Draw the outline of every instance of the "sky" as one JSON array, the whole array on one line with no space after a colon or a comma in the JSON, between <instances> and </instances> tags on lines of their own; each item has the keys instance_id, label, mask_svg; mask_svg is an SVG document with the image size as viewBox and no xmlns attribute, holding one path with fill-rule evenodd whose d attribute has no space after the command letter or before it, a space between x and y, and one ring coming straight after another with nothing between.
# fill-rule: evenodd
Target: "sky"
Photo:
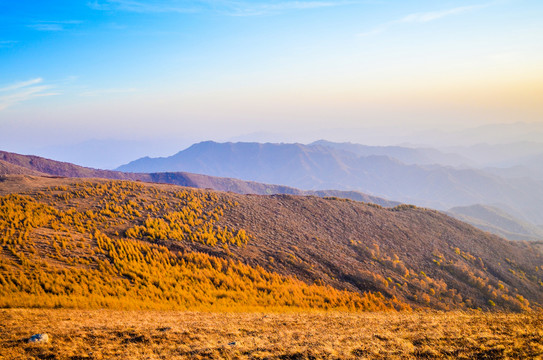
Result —
<instances>
[{"instance_id":1,"label":"sky","mask_svg":"<svg viewBox=\"0 0 543 360\"><path fill-rule=\"evenodd\" d=\"M453 131L491 124L543 124L543 2L539 0L452 1L358 0L277 0L251 1L209 0L193 1L171 0L0 0L0 149L22 153L69 155L70 147L83 144L103 157L114 151L135 157L134 148L152 155L178 151L193 142L211 139L220 141L233 140L309 141L328 137L340 141L358 141L375 129L395 136L378 138L377 142L400 143L407 134L432 130Z\"/></svg>"}]
</instances>

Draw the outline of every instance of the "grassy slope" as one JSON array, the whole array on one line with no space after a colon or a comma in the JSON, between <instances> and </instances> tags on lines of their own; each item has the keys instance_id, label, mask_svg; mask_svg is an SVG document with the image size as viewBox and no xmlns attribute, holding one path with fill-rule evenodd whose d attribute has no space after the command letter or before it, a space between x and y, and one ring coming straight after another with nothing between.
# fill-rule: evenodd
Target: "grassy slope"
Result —
<instances>
[{"instance_id":1,"label":"grassy slope","mask_svg":"<svg viewBox=\"0 0 543 360\"><path fill-rule=\"evenodd\" d=\"M522 310L542 303L541 255L528 244L512 243L485 233L437 212L404 206L392 210L350 201L293 196L246 196L162 185L95 180L7 177L0 187L0 194L25 193L25 197L7 197L4 201L23 201L29 213L42 215L29 224L4 214L1 274L4 278L3 297L4 305L99 307L209 308L223 309L275 307L366 309L388 309L409 306L448 309L477 307ZM74 288L68 285L74 279L83 286ZM16 208L12 203L5 203L4 208Z\"/></svg>"},{"instance_id":2,"label":"grassy slope","mask_svg":"<svg viewBox=\"0 0 543 360\"><path fill-rule=\"evenodd\" d=\"M233 201L219 199L217 193L169 186L157 187L132 182L80 181L70 184L73 180L59 179L55 187L36 187L25 196L11 194L0 198L0 236L2 243L2 252L0 260L0 306L51 307L55 306L92 308L103 307L127 308L240 310L270 308L330 308L350 310L383 310L406 307L393 299L387 300L377 293L358 293L339 290L323 284L308 285L290 276L282 276L265 270L258 266L248 266L229 256L230 248L245 247L250 238L243 229L221 226L217 222L227 208L237 206ZM5 187L15 186L20 190L26 184L16 181ZM215 248L220 248L224 256L211 256ZM50 184L52 179L44 179L45 183ZM37 184L30 181L29 187Z\"/></svg>"}]
</instances>

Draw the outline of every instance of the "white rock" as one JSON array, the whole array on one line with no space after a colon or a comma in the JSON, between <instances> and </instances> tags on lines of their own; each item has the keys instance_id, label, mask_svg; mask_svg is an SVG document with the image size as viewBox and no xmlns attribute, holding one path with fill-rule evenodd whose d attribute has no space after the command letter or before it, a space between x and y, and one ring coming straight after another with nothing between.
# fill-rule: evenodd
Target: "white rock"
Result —
<instances>
[{"instance_id":1,"label":"white rock","mask_svg":"<svg viewBox=\"0 0 543 360\"><path fill-rule=\"evenodd\" d=\"M29 343L48 343L49 341L49 335L46 333L42 333L44 334L35 334L31 336L28 340Z\"/></svg>"}]
</instances>

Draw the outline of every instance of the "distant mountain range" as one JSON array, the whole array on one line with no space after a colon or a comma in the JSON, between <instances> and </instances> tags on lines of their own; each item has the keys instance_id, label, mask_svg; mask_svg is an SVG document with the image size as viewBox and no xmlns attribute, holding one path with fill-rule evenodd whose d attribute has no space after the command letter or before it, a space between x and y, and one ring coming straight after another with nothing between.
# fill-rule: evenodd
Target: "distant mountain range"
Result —
<instances>
[{"instance_id":1,"label":"distant mountain range","mask_svg":"<svg viewBox=\"0 0 543 360\"><path fill-rule=\"evenodd\" d=\"M340 144L321 141L308 145L299 144L221 143L207 141L196 144L170 157L158 158L145 157L119 167L118 171L144 173L185 171L215 176L278 184L309 190L332 189L353 190L406 203L444 210L457 206L467 206L475 204L488 204L504 210L511 209L520 214L523 219L538 224L543 224L543 181L530 178L517 178L503 177L484 170L464 167L460 168L439 164L439 162L458 165L466 162L464 157L444 153L431 149L411 149L399 147L369 147L353 144Z\"/></svg>"},{"instance_id":2,"label":"distant mountain range","mask_svg":"<svg viewBox=\"0 0 543 360\"><path fill-rule=\"evenodd\" d=\"M397 206L400 202L387 200L381 197L369 195L361 191L337 190L301 190L297 188L283 185L272 185L259 182L184 172L126 173L122 172L87 168L68 163L51 160L35 156L22 155L0 151L0 174L14 174L38 176L54 176L69 177L102 178L164 183L234 192L242 194L258 194L262 195L279 194L304 195L344 198L390 207ZM448 210L448 214L482 229L512 240L543 240L543 229L524 220L524 216L513 208L502 203L500 208L487 205L479 204L452 208ZM397 162L381 155L380 160ZM421 158L419 152L414 152L415 156ZM313 145L321 148L323 145ZM389 149L379 149L384 152ZM338 150L340 154L345 150ZM433 166L429 168L440 168Z\"/></svg>"},{"instance_id":3,"label":"distant mountain range","mask_svg":"<svg viewBox=\"0 0 543 360\"><path fill-rule=\"evenodd\" d=\"M497 167L504 168L522 165L528 166L535 165L534 161L543 158L543 143L531 142L515 142L513 143L493 144L481 143L476 145L461 147L448 147L443 150L449 153L457 154L468 159L474 164L479 167Z\"/></svg>"},{"instance_id":4,"label":"distant mountain range","mask_svg":"<svg viewBox=\"0 0 543 360\"><path fill-rule=\"evenodd\" d=\"M55 176L81 178L101 178L123 180L131 180L179 185L200 188L209 188L221 191L228 191L243 194L251 194L268 195L275 194L308 195L323 197L336 197L371 203L386 207L392 207L401 203L355 191L323 190L316 191L304 190L286 186L267 184L230 178L224 178L184 172L138 173L125 173L117 171L94 169L80 166L65 162L61 162L30 155L23 155L0 151L0 175L9 175Z\"/></svg>"},{"instance_id":5,"label":"distant mountain range","mask_svg":"<svg viewBox=\"0 0 543 360\"><path fill-rule=\"evenodd\" d=\"M465 167L474 163L467 157L452 153L447 153L431 148L414 148L399 146L369 146L360 144L348 143L350 142L340 143L332 142L324 140L319 140L308 145L315 145L329 147L335 149L351 152L359 156L385 156L396 159L406 164L430 165L435 164L458 167Z\"/></svg>"}]
</instances>

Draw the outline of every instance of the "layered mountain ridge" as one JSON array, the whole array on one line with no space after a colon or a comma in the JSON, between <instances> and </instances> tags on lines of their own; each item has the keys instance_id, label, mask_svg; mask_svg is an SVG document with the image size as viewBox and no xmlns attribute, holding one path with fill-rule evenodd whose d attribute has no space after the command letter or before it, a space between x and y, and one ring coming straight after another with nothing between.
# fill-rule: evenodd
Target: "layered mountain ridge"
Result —
<instances>
[{"instance_id":1,"label":"layered mountain ridge","mask_svg":"<svg viewBox=\"0 0 543 360\"><path fill-rule=\"evenodd\" d=\"M118 170L129 172L185 171L223 177L232 177L246 180L278 184L309 190L328 189L353 190L416 205L444 210L457 206L469 206L475 204L488 204L505 210L510 208L522 215L523 219L538 224L543 223L543 182L529 178L505 178L480 169L438 165L406 164L390 156L398 148L378 149L383 155L360 156L368 148L354 144L339 144L320 142L313 145L258 143L219 143L208 141L196 144L172 156L164 158L143 158L122 166ZM425 154L425 161L430 163L438 159L449 158L447 154L432 152L425 153L421 151L405 153L411 162L422 161L420 153ZM454 161L461 162L463 158L450 155Z\"/></svg>"},{"instance_id":2,"label":"layered mountain ridge","mask_svg":"<svg viewBox=\"0 0 543 360\"><path fill-rule=\"evenodd\" d=\"M172 184L225 191L231 191L242 194L260 194L264 195L275 194L312 195L323 197L336 197L378 204L382 206L393 207L400 203L364 193L359 191L335 190L305 190L283 185L274 185L250 181L183 172L145 173L125 173L117 171L93 169L47 159L35 156L22 155L0 151L0 174L20 174L48 176L91 177L132 180ZM470 205L466 207L493 209L494 215L489 217L483 213L479 216L473 212L468 216L455 213L455 209L464 207L456 207L450 210L450 214L479 228L507 238L511 240L524 240L537 241L542 239L540 228L528 222L520 212L501 202L500 207L478 204ZM366 151L375 151L374 147L367 147L356 144L337 144L342 147L351 147L360 148ZM428 155L420 156L422 150L408 153L412 160L428 159ZM378 151L398 151L399 147L377 147ZM514 228L523 229L519 232L511 231L511 222L515 223ZM392 161L397 164L402 164L397 160ZM386 160L387 156L379 155ZM328 142L320 141L320 145ZM301 148L299 144L293 148ZM430 151L430 156L436 152ZM501 214L496 217L496 211ZM504 223L503 218L508 218Z\"/></svg>"},{"instance_id":3,"label":"layered mountain ridge","mask_svg":"<svg viewBox=\"0 0 543 360\"><path fill-rule=\"evenodd\" d=\"M268 184L251 181L245 181L237 179L220 177L184 172L133 173L125 173L118 171L94 169L80 166L74 164L52 160L30 155L22 155L8 152L0 151L0 175L21 174L43 176L55 176L85 178L98 178L140 181L171 184L201 188L209 188L221 191L230 191L242 194L259 194L263 195L280 194L327 196L348 198L353 200L373 203L383 206L397 206L399 202L393 201L356 191L324 190L313 191L309 190L302 190L288 186Z\"/></svg>"}]
</instances>

